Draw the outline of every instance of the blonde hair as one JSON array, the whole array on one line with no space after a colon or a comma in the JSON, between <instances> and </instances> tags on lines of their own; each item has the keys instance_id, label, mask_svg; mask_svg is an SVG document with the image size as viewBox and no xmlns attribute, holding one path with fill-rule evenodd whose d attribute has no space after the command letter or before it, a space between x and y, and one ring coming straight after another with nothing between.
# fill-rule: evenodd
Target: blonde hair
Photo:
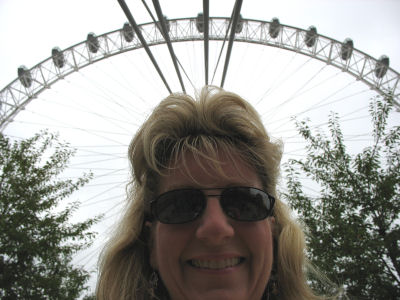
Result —
<instances>
[{"instance_id":1,"label":"blonde hair","mask_svg":"<svg viewBox=\"0 0 400 300\"><path fill-rule=\"evenodd\" d=\"M149 230L144 224L149 215L149 202L157 195L158 181L169 164L185 152L190 152L196 157L206 157L217 171L220 166L218 160L218 151L229 153L234 150L242 160L255 168L266 191L278 198L276 189L279 172L279 166L282 152L280 143L272 142L264 127L258 114L250 104L237 95L215 87L208 86L202 89L198 101L184 94L172 94L160 103L134 137L129 148L129 157L131 165L132 179L129 190L127 208L123 218L103 253L100 264L100 270L97 288L97 300L116 299L125 300L129 299L140 300L159 298L168 298L165 288L158 289L154 294L150 281L152 270L149 260L149 249L151 241ZM304 299L322 299L314 294L307 284L304 234L300 226L294 221L287 206L277 198L274 210L275 223L274 240L276 251L277 280L279 293L278 298L283 300Z\"/></svg>"}]
</instances>

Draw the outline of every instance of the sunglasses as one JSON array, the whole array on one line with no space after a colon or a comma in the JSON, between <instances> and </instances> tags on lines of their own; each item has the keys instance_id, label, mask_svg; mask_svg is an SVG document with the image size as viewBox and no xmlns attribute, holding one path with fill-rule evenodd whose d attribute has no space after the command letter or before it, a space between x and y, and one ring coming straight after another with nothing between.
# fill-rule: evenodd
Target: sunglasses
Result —
<instances>
[{"instance_id":1,"label":"sunglasses","mask_svg":"<svg viewBox=\"0 0 400 300\"><path fill-rule=\"evenodd\" d=\"M225 214L229 217L235 220L248 222L259 221L271 216L273 208L276 199L264 191L253 187L228 187L226 188L199 189L189 188L172 190L162 194L150 202L152 216L162 223L169 224L180 224L193 221L202 215L207 205L207 197L213 196L220 198L220 204ZM203 193L208 190L221 190L221 193L217 195Z\"/></svg>"}]
</instances>

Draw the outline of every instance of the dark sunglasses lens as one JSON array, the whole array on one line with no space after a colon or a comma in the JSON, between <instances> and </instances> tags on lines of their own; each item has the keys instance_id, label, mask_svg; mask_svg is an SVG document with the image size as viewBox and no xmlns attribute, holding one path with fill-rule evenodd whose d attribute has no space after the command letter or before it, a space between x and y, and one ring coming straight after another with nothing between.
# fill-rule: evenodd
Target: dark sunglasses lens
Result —
<instances>
[{"instance_id":1,"label":"dark sunglasses lens","mask_svg":"<svg viewBox=\"0 0 400 300\"><path fill-rule=\"evenodd\" d=\"M157 199L154 204L154 212L159 221L163 223L170 224L177 224L182 223L189 222L197 218L202 212L204 208L205 203L203 194L200 190L188 189L187 190L183 189L184 190L174 190L161 195Z\"/></svg>"},{"instance_id":2,"label":"dark sunglasses lens","mask_svg":"<svg viewBox=\"0 0 400 300\"><path fill-rule=\"evenodd\" d=\"M221 196L221 205L227 215L233 219L241 221L256 221L263 220L271 214L272 208L274 203L264 191L255 188L247 187L235 187L224 190Z\"/></svg>"}]
</instances>

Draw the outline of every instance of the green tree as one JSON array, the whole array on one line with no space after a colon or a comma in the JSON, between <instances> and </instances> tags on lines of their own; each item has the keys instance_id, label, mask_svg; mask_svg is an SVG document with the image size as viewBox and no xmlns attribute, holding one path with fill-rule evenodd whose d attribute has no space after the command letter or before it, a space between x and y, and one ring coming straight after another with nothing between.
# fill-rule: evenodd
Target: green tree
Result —
<instances>
[{"instance_id":1,"label":"green tree","mask_svg":"<svg viewBox=\"0 0 400 300\"><path fill-rule=\"evenodd\" d=\"M372 118L374 143L356 155L349 155L345 146L338 116L333 113L329 120L329 138L321 131L313 132L306 121L296 123L300 134L306 141L306 159L290 160L285 167L287 178L287 191L284 196L288 202L298 213L308 232L307 240L309 248L309 256L312 262L332 280L342 283L350 298L361 299L400 299L400 130L400 126L388 127L388 119L393 106L391 98L370 100L370 113ZM305 175L318 184L321 189L317 198L304 193L300 177ZM317 289L321 287L314 283Z\"/></svg>"},{"instance_id":2,"label":"green tree","mask_svg":"<svg viewBox=\"0 0 400 300\"><path fill-rule=\"evenodd\" d=\"M84 175L77 179L60 179L60 174L65 170L70 159L74 152L67 144L58 141L58 136L43 132L28 139L14 142L0 133L0 299L76 299L88 288L85 284L91 275L83 269L72 264L72 257L76 252L86 248L92 243L95 233L89 231L90 227L99 221L100 217L91 218L83 222L72 224L68 222L73 213L78 207L79 203L75 202L60 209L59 204L74 192L87 183L91 175Z\"/></svg>"}]
</instances>

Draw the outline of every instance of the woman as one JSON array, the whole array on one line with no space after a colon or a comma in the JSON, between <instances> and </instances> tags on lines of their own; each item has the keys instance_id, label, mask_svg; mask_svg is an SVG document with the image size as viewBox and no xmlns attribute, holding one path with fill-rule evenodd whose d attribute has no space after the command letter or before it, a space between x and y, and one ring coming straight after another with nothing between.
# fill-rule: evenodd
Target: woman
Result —
<instances>
[{"instance_id":1,"label":"woman","mask_svg":"<svg viewBox=\"0 0 400 300\"><path fill-rule=\"evenodd\" d=\"M276 188L282 151L279 143L273 143L265 130L258 114L250 104L238 96L214 87L204 87L197 101L186 95L173 94L160 103L132 140L129 150L129 157L133 176L125 215L114 235L103 253L97 290L97 299L188 299L244 299L249 300L272 299L319 299L307 285L305 274L307 264L304 254L305 245L302 230L292 218L288 209L278 198Z\"/></svg>"}]
</instances>

